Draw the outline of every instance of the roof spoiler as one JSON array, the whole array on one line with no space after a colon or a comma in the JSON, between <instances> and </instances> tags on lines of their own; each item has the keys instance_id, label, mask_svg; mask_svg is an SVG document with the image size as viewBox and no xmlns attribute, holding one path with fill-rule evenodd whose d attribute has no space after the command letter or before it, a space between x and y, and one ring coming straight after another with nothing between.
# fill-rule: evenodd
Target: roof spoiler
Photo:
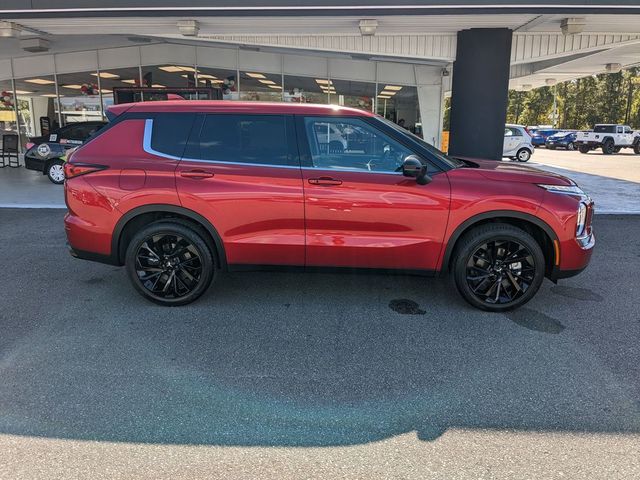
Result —
<instances>
[{"instance_id":1,"label":"roof spoiler","mask_svg":"<svg viewBox=\"0 0 640 480\"><path fill-rule=\"evenodd\" d=\"M106 111L106 115L109 121L113 121L117 117L129 110L135 103L129 103L127 104L113 105L108 107Z\"/></svg>"}]
</instances>

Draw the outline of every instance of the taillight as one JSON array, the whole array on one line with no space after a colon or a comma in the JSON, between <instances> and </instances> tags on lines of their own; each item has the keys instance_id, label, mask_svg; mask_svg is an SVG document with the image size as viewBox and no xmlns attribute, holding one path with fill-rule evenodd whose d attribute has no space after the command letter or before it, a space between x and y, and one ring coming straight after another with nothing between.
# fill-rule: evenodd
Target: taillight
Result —
<instances>
[{"instance_id":1,"label":"taillight","mask_svg":"<svg viewBox=\"0 0 640 480\"><path fill-rule=\"evenodd\" d=\"M91 164L81 163L75 163L65 162L64 167L65 179L70 179L79 176L107 169L109 167L102 165Z\"/></svg>"},{"instance_id":2,"label":"taillight","mask_svg":"<svg viewBox=\"0 0 640 480\"><path fill-rule=\"evenodd\" d=\"M35 144L31 142L27 142L25 146L27 151L28 150L32 148Z\"/></svg>"}]
</instances>

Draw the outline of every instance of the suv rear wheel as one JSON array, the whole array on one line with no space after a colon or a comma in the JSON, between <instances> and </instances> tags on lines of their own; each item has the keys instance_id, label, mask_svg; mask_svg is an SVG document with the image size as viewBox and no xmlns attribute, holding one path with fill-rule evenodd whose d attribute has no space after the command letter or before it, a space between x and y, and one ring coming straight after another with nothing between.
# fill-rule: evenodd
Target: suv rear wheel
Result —
<instances>
[{"instance_id":1,"label":"suv rear wheel","mask_svg":"<svg viewBox=\"0 0 640 480\"><path fill-rule=\"evenodd\" d=\"M583 154L585 154L589 153L590 149L587 145L580 145L579 148L579 152Z\"/></svg>"},{"instance_id":2,"label":"suv rear wheel","mask_svg":"<svg viewBox=\"0 0 640 480\"><path fill-rule=\"evenodd\" d=\"M465 300L473 306L488 311L499 312L514 309L529 301L536 293L543 281L545 270L545 259L541 248L534 238L526 232L513 226L504 224L491 224L478 227L465 234L457 245L453 265L453 277L458 290Z\"/></svg>"},{"instance_id":3,"label":"suv rear wheel","mask_svg":"<svg viewBox=\"0 0 640 480\"><path fill-rule=\"evenodd\" d=\"M145 297L154 302L162 305L173 306L188 304L204 293L211 283L215 274L214 256L199 232L183 224L166 220L149 224L133 236L127 248L125 258L126 269L133 286Z\"/></svg>"}]
</instances>

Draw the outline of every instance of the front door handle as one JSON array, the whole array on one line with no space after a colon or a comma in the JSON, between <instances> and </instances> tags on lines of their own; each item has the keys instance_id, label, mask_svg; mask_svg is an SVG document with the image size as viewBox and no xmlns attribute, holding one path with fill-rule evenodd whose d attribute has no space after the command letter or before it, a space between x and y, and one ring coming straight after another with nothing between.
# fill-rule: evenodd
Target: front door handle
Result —
<instances>
[{"instance_id":1,"label":"front door handle","mask_svg":"<svg viewBox=\"0 0 640 480\"><path fill-rule=\"evenodd\" d=\"M194 170L181 171L180 176L187 178L195 179L199 179L210 178L214 176L214 173L203 170L198 169Z\"/></svg>"},{"instance_id":2,"label":"front door handle","mask_svg":"<svg viewBox=\"0 0 640 480\"><path fill-rule=\"evenodd\" d=\"M323 177L325 176L317 178L312 178L308 179L308 183L313 185L328 186L334 186L341 185L342 181L341 180L330 177Z\"/></svg>"}]
</instances>

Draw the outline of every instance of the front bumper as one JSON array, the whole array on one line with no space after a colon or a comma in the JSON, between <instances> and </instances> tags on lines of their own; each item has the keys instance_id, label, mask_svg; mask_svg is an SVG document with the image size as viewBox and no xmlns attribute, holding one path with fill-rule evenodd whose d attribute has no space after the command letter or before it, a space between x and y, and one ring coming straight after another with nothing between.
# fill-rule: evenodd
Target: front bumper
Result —
<instances>
[{"instance_id":1,"label":"front bumper","mask_svg":"<svg viewBox=\"0 0 640 480\"><path fill-rule=\"evenodd\" d=\"M31 170L38 171L44 173L44 169L46 161L44 159L25 156L24 158L25 164L25 168Z\"/></svg>"}]
</instances>

